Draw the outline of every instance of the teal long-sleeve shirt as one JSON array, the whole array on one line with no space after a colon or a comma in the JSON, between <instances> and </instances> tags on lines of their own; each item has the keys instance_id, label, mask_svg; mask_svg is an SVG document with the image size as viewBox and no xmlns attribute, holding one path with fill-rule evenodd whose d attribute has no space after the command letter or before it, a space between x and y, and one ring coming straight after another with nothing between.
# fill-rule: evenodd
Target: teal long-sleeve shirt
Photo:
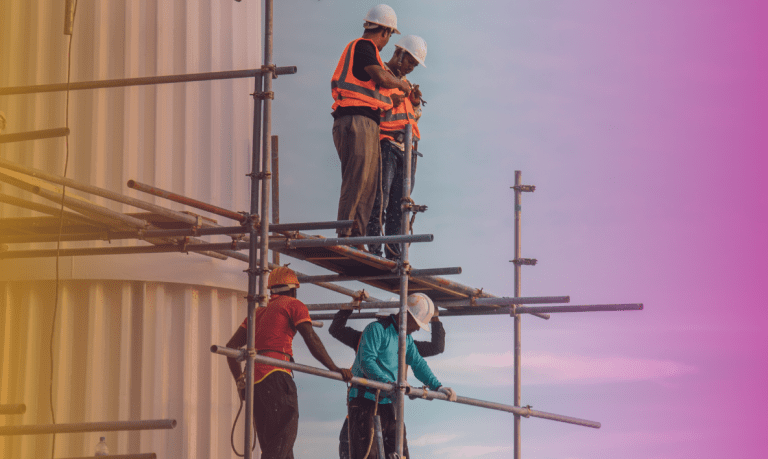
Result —
<instances>
[{"instance_id":1,"label":"teal long-sleeve shirt","mask_svg":"<svg viewBox=\"0 0 768 459\"><path fill-rule=\"evenodd\" d=\"M398 328L393 315L385 319L372 322L364 329L354 363L351 370L353 375L381 382L389 383L397 381L398 361ZM441 384L417 350L412 338L409 334L406 338L406 363L410 365L416 378L432 390L437 390ZM349 394L350 399L356 398L358 394L358 389L353 387ZM363 396L371 400L375 400L375 395L367 391ZM380 403L392 403L388 397L380 398Z\"/></svg>"}]
</instances>

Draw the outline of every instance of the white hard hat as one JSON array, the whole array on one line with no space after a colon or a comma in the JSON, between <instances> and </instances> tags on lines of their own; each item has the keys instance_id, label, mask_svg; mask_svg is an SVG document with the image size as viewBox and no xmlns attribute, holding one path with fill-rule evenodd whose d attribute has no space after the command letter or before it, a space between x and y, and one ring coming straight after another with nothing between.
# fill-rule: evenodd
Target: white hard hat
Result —
<instances>
[{"instance_id":1,"label":"white hard hat","mask_svg":"<svg viewBox=\"0 0 768 459\"><path fill-rule=\"evenodd\" d=\"M426 67L424 62L427 52L427 45L424 39L415 35L408 35L402 37L395 45L395 47L400 48L406 51L417 60L420 65Z\"/></svg>"},{"instance_id":2,"label":"white hard hat","mask_svg":"<svg viewBox=\"0 0 768 459\"><path fill-rule=\"evenodd\" d=\"M375 316L380 317L387 317L390 315L399 313L399 308L380 308L375 314ZM400 301L398 297L392 297L387 301L392 302Z\"/></svg>"},{"instance_id":3,"label":"white hard hat","mask_svg":"<svg viewBox=\"0 0 768 459\"><path fill-rule=\"evenodd\" d=\"M385 4L380 4L371 8L368 12L365 18L366 23L365 28L375 28L375 26L368 26L368 24L374 24L377 26L382 26L393 30L397 34L401 34L397 29L397 18L394 9Z\"/></svg>"},{"instance_id":4,"label":"white hard hat","mask_svg":"<svg viewBox=\"0 0 768 459\"><path fill-rule=\"evenodd\" d=\"M428 324L434 313L434 305L431 299L425 293L414 293L409 296L407 301L408 311L422 329L429 330Z\"/></svg>"}]
</instances>

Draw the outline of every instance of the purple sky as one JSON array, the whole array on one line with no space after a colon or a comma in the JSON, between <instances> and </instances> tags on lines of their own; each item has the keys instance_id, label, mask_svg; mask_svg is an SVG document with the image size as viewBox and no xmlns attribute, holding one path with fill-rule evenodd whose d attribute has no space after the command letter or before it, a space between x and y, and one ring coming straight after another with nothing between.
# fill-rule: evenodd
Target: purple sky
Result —
<instances>
[{"instance_id":1,"label":"purple sky","mask_svg":"<svg viewBox=\"0 0 768 459\"><path fill-rule=\"evenodd\" d=\"M601 421L603 428L596 430L535 419L523 419L523 454L529 458L644 458L765 457L766 359L766 273L768 199L759 182L766 169L768 84L765 20L768 12L762 2L686 1L601 1L434 1L390 2L398 14L400 30L425 37L429 47L426 68L416 68L410 81L421 84L427 104L420 125L423 139L414 199L430 208L417 218L416 232L435 234L435 242L411 247L412 260L417 267L463 266L464 273L455 280L500 295L512 295L513 171L522 169L524 183L538 186L523 202L523 257L537 258L540 265L523 269L524 295L570 295L572 304L644 302L645 311L556 315L548 321L526 316L523 322L523 403L540 410ZM341 176L331 137L329 79L344 44L360 35L360 21L370 6L356 1L281 1L276 8L275 63L299 66L298 75L277 79L274 133L280 135L282 220L323 220L334 214ZM447 353L429 361L439 378L465 396L511 403L512 321L502 318L446 319ZM412 452L420 457L503 458L511 456L511 415L466 407L417 401L408 404L406 420ZM337 388L297 375L302 407L302 430L296 450L302 457L331 457L344 410ZM351 363L353 355L321 332L335 359ZM336 298L308 287L302 293L305 302ZM321 402L310 387L328 391L330 400ZM299 361L312 361L299 343ZM394 49L392 41L381 54L386 61Z\"/></svg>"}]
</instances>

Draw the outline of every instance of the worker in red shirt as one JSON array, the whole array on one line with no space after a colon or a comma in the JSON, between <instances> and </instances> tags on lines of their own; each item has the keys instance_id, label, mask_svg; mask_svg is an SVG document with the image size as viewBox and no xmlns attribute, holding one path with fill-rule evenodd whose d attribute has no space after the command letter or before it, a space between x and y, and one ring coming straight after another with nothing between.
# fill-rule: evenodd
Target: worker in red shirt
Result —
<instances>
[{"instance_id":1,"label":"worker in red shirt","mask_svg":"<svg viewBox=\"0 0 768 459\"><path fill-rule=\"evenodd\" d=\"M350 381L352 377L350 369L336 367L313 328L307 307L295 297L299 284L296 274L288 267L277 267L269 276L268 287L272 293L267 308L258 308L254 315L255 338L255 348L258 354L285 361L293 361L292 342L296 332L300 333L312 355L330 370L341 374L344 381ZM290 370L254 362L254 392L253 415L263 459L293 459L293 446L297 437L299 412L296 387ZM235 379L240 397L244 399L245 385L245 376L237 359L227 358L228 364ZM227 343L227 347L236 349L245 346L247 337L247 318Z\"/></svg>"}]
</instances>

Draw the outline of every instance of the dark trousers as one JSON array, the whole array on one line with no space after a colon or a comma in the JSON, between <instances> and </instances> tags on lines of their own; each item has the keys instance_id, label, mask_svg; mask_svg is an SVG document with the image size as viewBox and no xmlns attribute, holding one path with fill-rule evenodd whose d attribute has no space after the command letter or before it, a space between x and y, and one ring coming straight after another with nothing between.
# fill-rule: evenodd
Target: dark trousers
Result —
<instances>
[{"instance_id":1,"label":"dark trousers","mask_svg":"<svg viewBox=\"0 0 768 459\"><path fill-rule=\"evenodd\" d=\"M396 452L396 423L394 407L391 403L378 405L377 413L380 417L385 453L380 455L374 432L374 410L376 402L361 397L349 401L349 420L345 420L345 424L340 435L340 440L346 439L347 431L347 423L349 423L351 441L349 454L345 455L344 444L340 442L340 459L366 459L365 453L370 450L367 459L385 459L386 455ZM406 440L404 435L403 450L403 456L410 458Z\"/></svg>"},{"instance_id":2,"label":"dark trousers","mask_svg":"<svg viewBox=\"0 0 768 459\"><path fill-rule=\"evenodd\" d=\"M356 223L351 230L348 228L336 230L339 236L365 236L366 227L370 217L379 183L380 152L379 139L379 126L371 119L362 115L352 115L339 118L334 121L332 132L334 142L341 164L342 180L337 218L339 220L352 220Z\"/></svg>"},{"instance_id":3,"label":"dark trousers","mask_svg":"<svg viewBox=\"0 0 768 459\"><path fill-rule=\"evenodd\" d=\"M397 235L401 234L402 213L401 202L403 196L404 166L404 152L387 140L382 140L381 145L381 188L377 191L370 218L368 222L366 234L371 237L381 235L381 227L384 226L385 235ZM389 244L383 255L390 259L399 258L400 244ZM412 192L415 183L416 161L417 155L413 151L411 165L411 179L410 188ZM382 246L378 244L372 244L368 246L370 253L382 256Z\"/></svg>"},{"instance_id":4,"label":"dark trousers","mask_svg":"<svg viewBox=\"0 0 768 459\"><path fill-rule=\"evenodd\" d=\"M283 371L276 371L254 386L254 403L253 414L257 435L261 449L261 459L293 459L293 446L297 437L299 414L296 386L291 376Z\"/></svg>"}]
</instances>

